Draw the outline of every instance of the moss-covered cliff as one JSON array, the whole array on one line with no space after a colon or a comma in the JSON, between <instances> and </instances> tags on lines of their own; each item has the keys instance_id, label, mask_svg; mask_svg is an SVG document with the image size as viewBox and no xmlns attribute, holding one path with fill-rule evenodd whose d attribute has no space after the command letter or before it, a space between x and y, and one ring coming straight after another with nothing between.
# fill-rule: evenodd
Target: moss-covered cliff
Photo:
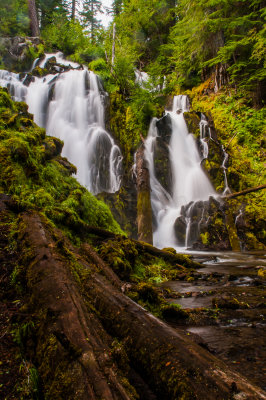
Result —
<instances>
[{"instance_id":1,"label":"moss-covered cliff","mask_svg":"<svg viewBox=\"0 0 266 400\"><path fill-rule=\"evenodd\" d=\"M225 189L223 169L221 168L224 156L221 147L222 145L229 157L226 171L229 188L233 193L265 184L265 145L265 122L266 112L265 108L254 108L248 92L236 90L225 87L218 92L214 93L214 76L198 87L188 92L191 100L191 111L204 113L209 122L211 137L207 138L209 147L208 159L204 161L204 166L218 192L222 193ZM266 239L264 226L266 197L265 189L247 194L231 200L224 199L227 217L225 223L230 231L229 236L237 234L241 248L247 250L264 248ZM213 228L219 231L219 226L214 224Z\"/></svg>"},{"instance_id":2,"label":"moss-covered cliff","mask_svg":"<svg viewBox=\"0 0 266 400\"><path fill-rule=\"evenodd\" d=\"M63 229L74 241L79 239L82 235L86 235L86 225L105 228L113 232L121 233L122 232L107 206L102 202L98 200L83 187L77 181L72 175L77 169L65 159L60 156L63 144L59 139L45 136L45 131L37 126L33 121L32 115L28 114L26 104L13 102L5 89L0 89L0 125L1 129L0 166L0 185L1 191L7 194L11 194L13 198L22 209L37 209L42 212L52 221Z\"/></svg>"}]
</instances>

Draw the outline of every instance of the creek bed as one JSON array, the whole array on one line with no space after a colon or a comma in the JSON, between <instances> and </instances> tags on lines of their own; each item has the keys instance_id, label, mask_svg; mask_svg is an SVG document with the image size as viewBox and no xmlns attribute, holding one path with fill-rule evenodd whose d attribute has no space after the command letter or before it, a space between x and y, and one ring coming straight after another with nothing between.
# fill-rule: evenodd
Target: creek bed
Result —
<instances>
[{"instance_id":1,"label":"creek bed","mask_svg":"<svg viewBox=\"0 0 266 400\"><path fill-rule=\"evenodd\" d=\"M194 258L198 261L203 261L203 267L197 270L189 281L176 281L164 282L162 286L171 291L168 299L169 303L179 304L182 309L187 312L187 319L171 319L170 324L182 329L193 339L218 357L224 360L231 367L265 390L266 386L266 369L265 365L266 353L266 341L265 328L266 324L265 281L258 275L258 271L266 267L266 259L263 253L228 253L223 254L219 253L211 254L194 254Z\"/></svg>"}]
</instances>

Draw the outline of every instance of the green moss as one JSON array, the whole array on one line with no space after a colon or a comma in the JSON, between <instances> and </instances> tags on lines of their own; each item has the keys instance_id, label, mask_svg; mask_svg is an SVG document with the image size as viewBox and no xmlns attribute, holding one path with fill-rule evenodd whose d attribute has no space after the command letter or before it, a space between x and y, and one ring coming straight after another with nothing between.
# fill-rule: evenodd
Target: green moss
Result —
<instances>
[{"instance_id":1,"label":"green moss","mask_svg":"<svg viewBox=\"0 0 266 400\"><path fill-rule=\"evenodd\" d=\"M228 210L226 217L226 226L229 236L229 240L233 251L240 251L240 244L239 239L237 235L237 231L235 225L232 214Z\"/></svg>"},{"instance_id":2,"label":"green moss","mask_svg":"<svg viewBox=\"0 0 266 400\"><path fill-rule=\"evenodd\" d=\"M47 75L48 74L48 70L45 68L40 68L38 65L37 68L36 66L32 72L32 75L39 77L42 77Z\"/></svg>"},{"instance_id":3,"label":"green moss","mask_svg":"<svg viewBox=\"0 0 266 400\"><path fill-rule=\"evenodd\" d=\"M98 200L77 182L75 178L69 175L74 171L70 164L59 156L62 146L62 142L55 138L45 138L45 131L34 124L31 115L26 113L25 105L12 102L5 90L0 90L0 107L9 113L9 122L12 115L14 119L12 126L6 124L5 112L0 117L0 127L3 127L0 136L0 191L11 194L20 206L26 208L34 208L39 210L60 227L72 238L86 235L86 225L101 227L117 233L122 232L105 203ZM25 130L25 113L27 120L31 121Z\"/></svg>"},{"instance_id":4,"label":"green moss","mask_svg":"<svg viewBox=\"0 0 266 400\"><path fill-rule=\"evenodd\" d=\"M209 232L204 232L206 233L201 233L200 235L202 242L204 245L208 245L209 243Z\"/></svg>"}]
</instances>

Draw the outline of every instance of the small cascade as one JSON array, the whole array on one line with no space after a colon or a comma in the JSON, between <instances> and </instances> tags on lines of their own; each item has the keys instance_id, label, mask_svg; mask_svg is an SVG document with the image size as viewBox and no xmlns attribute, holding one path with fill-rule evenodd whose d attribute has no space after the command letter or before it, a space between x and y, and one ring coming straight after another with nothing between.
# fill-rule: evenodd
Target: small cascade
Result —
<instances>
[{"instance_id":1,"label":"small cascade","mask_svg":"<svg viewBox=\"0 0 266 400\"><path fill-rule=\"evenodd\" d=\"M104 103L106 94L101 87L98 77L91 71L82 68L77 64L64 59L62 53L47 54L43 60L35 60L33 67L39 64L39 68L44 68L49 58L55 57L57 64L69 67L65 72L47 75L42 78L34 77L26 87L20 80L20 76L6 71L0 71L0 85L7 87L14 100L21 101L26 101L29 106L29 110L34 116L34 121L40 126L46 128L47 134L58 138L64 141L62 155L68 158L77 168L77 179L94 194L102 192L115 192L120 189L122 168L122 156L119 148L105 128Z\"/></svg>"},{"instance_id":2,"label":"small cascade","mask_svg":"<svg viewBox=\"0 0 266 400\"><path fill-rule=\"evenodd\" d=\"M158 128L159 120L153 119L150 126L148 136L145 144L146 150L145 156L148 162L150 174L151 194L151 198L154 220L154 244L159 247L184 247L190 244L191 231L193 215L196 203L209 200L210 196L218 197L208 178L201 166L201 158L193 135L189 134L183 113L189 110L189 105L187 96L175 96L174 98L172 111L167 112L171 122L172 132L169 143L169 153L171 165L172 183L171 193L164 188L159 181L155 173L155 168L154 149L159 135ZM176 226L178 219L185 211L181 222L184 227L184 236L183 240L178 240L176 233ZM202 122L202 131L207 129L207 124ZM189 204L189 207L183 207ZM202 210L200 212L202 216Z\"/></svg>"},{"instance_id":3,"label":"small cascade","mask_svg":"<svg viewBox=\"0 0 266 400\"><path fill-rule=\"evenodd\" d=\"M21 82L19 78L19 74L17 74L4 70L0 70L0 86L7 88L14 101L25 101L26 96L27 94L27 87Z\"/></svg>"},{"instance_id":4,"label":"small cascade","mask_svg":"<svg viewBox=\"0 0 266 400\"><path fill-rule=\"evenodd\" d=\"M205 115L201 113L200 128L200 142L202 149L202 161L208 158L208 151L209 153L208 144L208 138L210 138L210 130L207 119L206 119Z\"/></svg>"},{"instance_id":5,"label":"small cascade","mask_svg":"<svg viewBox=\"0 0 266 400\"><path fill-rule=\"evenodd\" d=\"M224 148L224 146L221 146L222 151L224 156L223 162L221 168L223 169L224 177L224 188L223 195L230 194L231 192L231 191L228 184L227 174L226 170L227 171L228 160L229 156L226 152Z\"/></svg>"}]
</instances>

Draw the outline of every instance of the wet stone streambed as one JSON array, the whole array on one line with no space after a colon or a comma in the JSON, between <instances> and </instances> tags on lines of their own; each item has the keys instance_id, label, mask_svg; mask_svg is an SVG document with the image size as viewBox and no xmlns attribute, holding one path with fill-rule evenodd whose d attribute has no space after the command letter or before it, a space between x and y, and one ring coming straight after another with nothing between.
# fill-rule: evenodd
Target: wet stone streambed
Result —
<instances>
[{"instance_id":1,"label":"wet stone streambed","mask_svg":"<svg viewBox=\"0 0 266 400\"><path fill-rule=\"evenodd\" d=\"M189 277L184 276L184 280L163 282L162 286L169 303L180 305L180 318L173 316L168 322L173 326L184 329L189 336L199 344L224 361L234 369L265 390L266 386L265 374L266 370L265 360L266 356L265 313L266 309L265 300L265 289L266 283L262 273L266 268L266 259L263 253L250 253L198 254L193 254L194 260L203 263L201 268L191 273Z\"/></svg>"}]
</instances>

